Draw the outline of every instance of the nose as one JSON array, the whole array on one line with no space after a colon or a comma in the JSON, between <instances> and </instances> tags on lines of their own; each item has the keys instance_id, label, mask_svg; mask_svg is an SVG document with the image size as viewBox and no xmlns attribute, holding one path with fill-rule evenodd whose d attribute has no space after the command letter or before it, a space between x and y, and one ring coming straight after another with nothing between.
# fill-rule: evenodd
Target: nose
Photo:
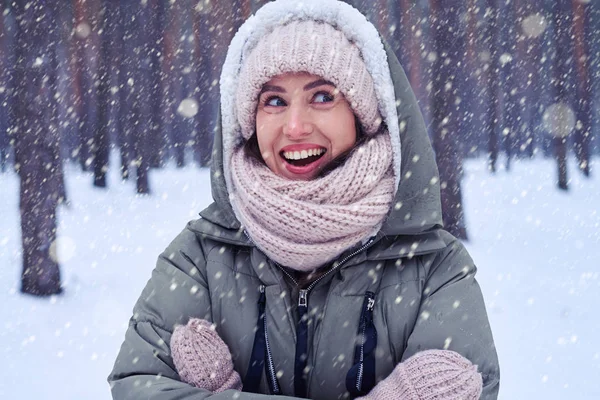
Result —
<instances>
[{"instance_id":1,"label":"nose","mask_svg":"<svg viewBox=\"0 0 600 400\"><path fill-rule=\"evenodd\" d=\"M286 120L283 129L283 134L292 140L300 139L311 134L314 130L314 126L310 118L308 110L299 105L297 106L290 106L287 112Z\"/></svg>"}]
</instances>

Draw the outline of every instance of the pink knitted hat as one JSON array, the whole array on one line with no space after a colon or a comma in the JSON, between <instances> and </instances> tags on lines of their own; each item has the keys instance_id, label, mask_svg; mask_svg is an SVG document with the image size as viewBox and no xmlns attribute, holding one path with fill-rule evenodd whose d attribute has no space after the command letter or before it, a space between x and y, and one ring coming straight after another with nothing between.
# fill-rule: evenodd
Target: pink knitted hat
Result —
<instances>
[{"instance_id":1,"label":"pink knitted hat","mask_svg":"<svg viewBox=\"0 0 600 400\"><path fill-rule=\"evenodd\" d=\"M270 33L261 38L256 46L242 62L236 95L237 117L244 139L249 139L255 131L255 117L257 100L263 85L274 77L285 73L304 72L319 76L333 83L346 98L363 126L366 134L373 134L378 131L382 121L374 88L373 80L367 69L357 46L350 42L344 34L327 23L305 20L307 21L294 21L287 24L278 26Z\"/></svg>"}]
</instances>

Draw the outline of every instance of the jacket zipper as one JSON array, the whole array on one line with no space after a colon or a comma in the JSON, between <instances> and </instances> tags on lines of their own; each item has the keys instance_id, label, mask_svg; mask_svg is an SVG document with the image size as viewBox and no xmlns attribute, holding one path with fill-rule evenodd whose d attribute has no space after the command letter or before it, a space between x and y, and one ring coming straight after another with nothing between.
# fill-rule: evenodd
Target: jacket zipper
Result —
<instances>
[{"instance_id":1,"label":"jacket zipper","mask_svg":"<svg viewBox=\"0 0 600 400\"><path fill-rule=\"evenodd\" d=\"M280 391L276 377L274 369L274 365L271 351L269 343L267 326L266 319L266 313L265 311L264 320L264 327L265 343L267 354L267 367L269 372L269 376L271 381L271 386L273 390L273 394L276 395L280 393ZM261 284L260 289L261 294L265 294L265 286Z\"/></svg>"},{"instance_id":2,"label":"jacket zipper","mask_svg":"<svg viewBox=\"0 0 600 400\"><path fill-rule=\"evenodd\" d=\"M375 242L374 238L370 238L368 242L352 253L347 256L333 268L332 268L323 275L309 285L307 289L300 289L298 307L303 307L299 311L299 315L304 316L308 308L308 293L323 279L339 269L342 266L351 258L371 246ZM268 339L266 319L266 313L265 315L265 339L267 350L267 360L269 373L274 390L274 394L279 394L279 388L277 383ZM274 263L298 288L298 282L283 268L276 262ZM243 231L250 241L254 243L245 230ZM265 288L262 284L260 290L264 292Z\"/></svg>"},{"instance_id":3,"label":"jacket zipper","mask_svg":"<svg viewBox=\"0 0 600 400\"><path fill-rule=\"evenodd\" d=\"M308 356L306 348L301 349L298 346L301 342L305 348L307 344L307 337L302 337L302 334L306 335L307 327L307 322L305 318L308 311L308 296L311 290L323 279L336 271L350 259L370 246L375 241L372 237L367 243L357 250L344 258L343 260L309 285L306 289L300 289L298 301L298 314L300 318L297 327L297 339L295 377L295 395L304 397L308 396L308 392L304 376L304 370ZM297 281L285 270L279 264L275 263L292 281L298 287ZM298 354L304 354L304 360L298 360ZM298 378L297 375L301 373L302 379Z\"/></svg>"},{"instance_id":4,"label":"jacket zipper","mask_svg":"<svg viewBox=\"0 0 600 400\"><path fill-rule=\"evenodd\" d=\"M364 369L364 348L366 341L366 336L367 320L369 316L372 318L372 314L374 307L375 300L374 299L374 293L370 292L367 292L367 302L366 309L363 313L363 318L361 318L362 334L362 338L360 352L360 361L358 375L356 385L356 389L361 392L362 386L363 377Z\"/></svg>"}]
</instances>

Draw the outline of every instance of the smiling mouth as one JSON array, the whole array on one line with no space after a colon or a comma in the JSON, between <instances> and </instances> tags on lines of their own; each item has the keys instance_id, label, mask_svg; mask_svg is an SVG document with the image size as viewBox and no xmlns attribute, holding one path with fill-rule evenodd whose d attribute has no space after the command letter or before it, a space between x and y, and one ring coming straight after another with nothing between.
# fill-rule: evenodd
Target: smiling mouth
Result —
<instances>
[{"instance_id":1,"label":"smiling mouth","mask_svg":"<svg viewBox=\"0 0 600 400\"><path fill-rule=\"evenodd\" d=\"M324 156L327 151L326 149L312 149L308 150L296 151L283 152L285 151L280 152L281 157L288 163L293 166L300 167L306 166L318 160Z\"/></svg>"}]
</instances>

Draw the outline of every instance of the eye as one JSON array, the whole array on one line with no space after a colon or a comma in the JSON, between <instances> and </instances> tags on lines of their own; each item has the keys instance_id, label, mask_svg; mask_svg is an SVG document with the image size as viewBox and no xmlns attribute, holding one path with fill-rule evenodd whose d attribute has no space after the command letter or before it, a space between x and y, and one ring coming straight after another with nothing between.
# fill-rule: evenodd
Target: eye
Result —
<instances>
[{"instance_id":1,"label":"eye","mask_svg":"<svg viewBox=\"0 0 600 400\"><path fill-rule=\"evenodd\" d=\"M266 106L279 107L285 106L286 104L284 100L277 96L270 96L265 100L263 104Z\"/></svg>"},{"instance_id":2,"label":"eye","mask_svg":"<svg viewBox=\"0 0 600 400\"><path fill-rule=\"evenodd\" d=\"M331 102L334 100L334 96L327 92L319 92L314 95L313 100L314 102L319 103L326 103Z\"/></svg>"}]
</instances>

